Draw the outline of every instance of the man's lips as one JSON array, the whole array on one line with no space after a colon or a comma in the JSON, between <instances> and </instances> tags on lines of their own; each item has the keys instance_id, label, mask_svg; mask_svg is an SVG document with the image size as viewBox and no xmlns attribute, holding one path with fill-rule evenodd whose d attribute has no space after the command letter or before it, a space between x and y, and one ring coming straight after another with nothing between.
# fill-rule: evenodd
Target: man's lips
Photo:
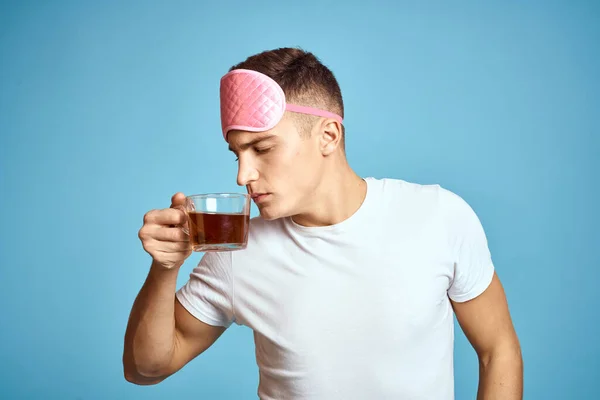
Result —
<instances>
[{"instance_id":1,"label":"man's lips","mask_svg":"<svg viewBox=\"0 0 600 400\"><path fill-rule=\"evenodd\" d=\"M258 202L263 200L270 194L268 193L253 193L251 196L252 199L256 202Z\"/></svg>"}]
</instances>

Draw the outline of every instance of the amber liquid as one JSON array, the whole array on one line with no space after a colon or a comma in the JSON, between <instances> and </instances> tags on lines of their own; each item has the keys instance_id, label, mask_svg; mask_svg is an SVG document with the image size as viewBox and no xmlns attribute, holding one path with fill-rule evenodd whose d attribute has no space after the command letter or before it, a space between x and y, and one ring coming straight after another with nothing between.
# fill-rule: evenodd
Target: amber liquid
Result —
<instances>
[{"instance_id":1,"label":"amber liquid","mask_svg":"<svg viewBox=\"0 0 600 400\"><path fill-rule=\"evenodd\" d=\"M195 251L228 250L242 249L246 247L249 221L249 215L241 214L211 213L195 212L188 212L190 238L192 247Z\"/></svg>"}]
</instances>

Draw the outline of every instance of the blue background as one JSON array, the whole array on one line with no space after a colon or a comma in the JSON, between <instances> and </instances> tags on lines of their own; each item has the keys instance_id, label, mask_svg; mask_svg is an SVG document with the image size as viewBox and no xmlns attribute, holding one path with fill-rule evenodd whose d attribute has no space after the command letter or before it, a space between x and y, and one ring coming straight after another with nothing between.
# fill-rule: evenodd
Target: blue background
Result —
<instances>
[{"instance_id":1,"label":"blue background","mask_svg":"<svg viewBox=\"0 0 600 400\"><path fill-rule=\"evenodd\" d=\"M130 308L151 263L137 236L145 211L168 206L174 192L236 191L236 163L219 133L218 80L232 65L257 52L281 46L300 46L315 53L339 78L346 105L347 148L350 163L360 175L398 178L420 183L438 183L466 198L481 218L499 274L504 284L525 359L525 399L598 399L597 382L600 377L599 267L600 79L600 3L579 1L497 2L368 2L330 0L293 2L109 1L0 2L0 399L174 399L178 398L255 399L258 379L251 330L234 326L209 350L159 386L138 387L123 380L121 361L123 337ZM477 358L461 332L456 331L456 399L474 399L478 378ZM202 255L196 253L186 262L178 279L181 286Z\"/></svg>"}]
</instances>

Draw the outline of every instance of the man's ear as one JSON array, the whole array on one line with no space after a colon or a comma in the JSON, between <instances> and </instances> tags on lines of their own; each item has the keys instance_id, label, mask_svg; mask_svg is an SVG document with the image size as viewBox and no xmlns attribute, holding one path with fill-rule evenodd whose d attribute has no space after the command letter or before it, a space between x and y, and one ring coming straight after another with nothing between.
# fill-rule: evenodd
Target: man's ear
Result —
<instances>
[{"instance_id":1,"label":"man's ear","mask_svg":"<svg viewBox=\"0 0 600 400\"><path fill-rule=\"evenodd\" d=\"M319 139L320 152L325 156L331 155L341 145L342 135L342 127L340 123L334 119L328 118L322 118L315 126L315 130L314 134L318 135Z\"/></svg>"}]
</instances>

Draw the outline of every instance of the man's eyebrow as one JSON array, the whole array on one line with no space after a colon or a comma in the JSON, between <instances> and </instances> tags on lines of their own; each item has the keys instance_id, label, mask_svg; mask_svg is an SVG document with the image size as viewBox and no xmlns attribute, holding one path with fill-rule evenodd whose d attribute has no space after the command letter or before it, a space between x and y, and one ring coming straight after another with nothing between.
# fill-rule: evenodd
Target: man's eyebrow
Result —
<instances>
[{"instance_id":1,"label":"man's eyebrow","mask_svg":"<svg viewBox=\"0 0 600 400\"><path fill-rule=\"evenodd\" d=\"M240 146L239 146L241 150L243 150L254 145L259 143L260 142L276 137L276 135L268 135L266 136L260 137L253 140ZM235 152L235 151L230 144L229 149L230 151Z\"/></svg>"}]
</instances>

